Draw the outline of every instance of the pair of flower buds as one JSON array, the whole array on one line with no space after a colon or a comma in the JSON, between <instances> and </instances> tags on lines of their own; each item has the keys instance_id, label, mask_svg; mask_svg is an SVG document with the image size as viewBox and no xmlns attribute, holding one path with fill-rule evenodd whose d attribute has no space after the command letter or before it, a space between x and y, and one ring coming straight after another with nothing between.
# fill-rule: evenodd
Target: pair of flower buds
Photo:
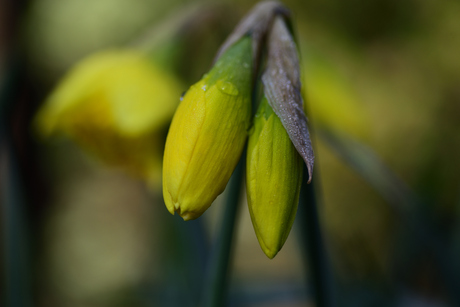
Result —
<instances>
[{"instance_id":1,"label":"pair of flower buds","mask_svg":"<svg viewBox=\"0 0 460 307\"><path fill-rule=\"evenodd\" d=\"M185 93L172 121L166 142L163 165L163 193L166 206L171 213L177 212L185 220L197 219L224 190L242 154L248 137L246 169L246 186L249 210L255 231L262 249L269 258L273 258L285 243L295 218L299 197L304 159L311 179L313 155L300 92L300 70L296 46L286 24L286 11L281 10L282 6L276 2L266 2L257 6L241 23L223 45L211 70ZM252 115L251 99L258 100L259 106L255 116ZM262 80L257 80L259 67L263 67ZM257 87L262 87L263 94L256 98ZM266 64L259 60L266 49Z\"/></svg>"}]
</instances>

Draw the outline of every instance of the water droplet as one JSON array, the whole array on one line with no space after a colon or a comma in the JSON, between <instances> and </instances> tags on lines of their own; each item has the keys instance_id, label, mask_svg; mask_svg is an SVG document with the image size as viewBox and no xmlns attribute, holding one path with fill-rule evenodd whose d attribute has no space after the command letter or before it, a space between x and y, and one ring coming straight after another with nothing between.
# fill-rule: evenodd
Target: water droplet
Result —
<instances>
[{"instance_id":1,"label":"water droplet","mask_svg":"<svg viewBox=\"0 0 460 307\"><path fill-rule=\"evenodd\" d=\"M238 95L239 91L238 90L232 83L220 80L218 80L216 85L223 93L234 96Z\"/></svg>"},{"instance_id":2,"label":"water droplet","mask_svg":"<svg viewBox=\"0 0 460 307\"><path fill-rule=\"evenodd\" d=\"M187 91L184 91L181 96L180 99L180 101L182 101Z\"/></svg>"},{"instance_id":3,"label":"water droplet","mask_svg":"<svg viewBox=\"0 0 460 307\"><path fill-rule=\"evenodd\" d=\"M207 90L207 85L206 84L202 86L202 90L205 91Z\"/></svg>"}]
</instances>

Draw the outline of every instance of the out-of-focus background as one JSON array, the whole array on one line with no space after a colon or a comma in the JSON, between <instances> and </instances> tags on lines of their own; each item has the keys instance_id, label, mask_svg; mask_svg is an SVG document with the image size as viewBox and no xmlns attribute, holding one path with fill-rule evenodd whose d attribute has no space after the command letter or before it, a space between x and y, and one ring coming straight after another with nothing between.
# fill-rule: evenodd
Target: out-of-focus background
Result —
<instances>
[{"instance_id":1,"label":"out-of-focus background","mask_svg":"<svg viewBox=\"0 0 460 307\"><path fill-rule=\"evenodd\" d=\"M257 2L253 1L223 1L219 2L139 0L0 0L0 80L1 118L0 161L1 205L1 299L11 296L20 298L15 306L175 306L191 306L198 295L204 261L218 229L222 211L219 200L195 223L198 229L202 226L206 238L184 237L183 222L166 211L158 188L147 188L145 183L115 168L108 168L63 135L45 139L38 137L32 122L37 111L70 67L88 55L103 49L152 44L159 51L166 42L175 41L158 59L186 90L207 71L218 48L240 19ZM458 306L460 299L460 2L453 0L349 0L292 0L283 2L292 10L303 68L306 102L315 145L316 163L316 186L320 191L319 215L330 263L336 306ZM244 201L239 214L228 300L230 306L313 306L312 289L296 223L284 247L273 260L269 260L259 247Z\"/></svg>"}]
</instances>

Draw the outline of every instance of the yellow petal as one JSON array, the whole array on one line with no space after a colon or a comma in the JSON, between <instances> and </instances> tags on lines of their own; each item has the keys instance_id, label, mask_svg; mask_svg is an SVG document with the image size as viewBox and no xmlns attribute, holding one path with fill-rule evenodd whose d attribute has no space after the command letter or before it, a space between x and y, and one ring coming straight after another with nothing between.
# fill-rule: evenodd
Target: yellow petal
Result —
<instances>
[{"instance_id":1,"label":"yellow petal","mask_svg":"<svg viewBox=\"0 0 460 307\"><path fill-rule=\"evenodd\" d=\"M66 113L74 113L83 108L102 109L98 106L93 106L88 104L98 104L98 99L103 97L110 105L103 114L98 112L98 116L111 117L113 128L122 134L133 135L138 135L162 125L169 121L173 114L178 102L177 96L181 88L177 80L166 72L159 69L142 53L132 50L110 50L97 53L88 57L76 65L59 84L47 100L37 116L37 125L43 135L47 135L59 129L59 125L69 118Z\"/></svg>"},{"instance_id":2,"label":"yellow petal","mask_svg":"<svg viewBox=\"0 0 460 307\"><path fill-rule=\"evenodd\" d=\"M179 101L178 95L181 93L181 88L175 78L155 66L143 56L138 58L133 58L129 65L119 66L108 76L106 84L106 90L109 96L108 98L112 104L112 108L115 124L118 128L120 133L128 135L138 135L166 124L172 117Z\"/></svg>"},{"instance_id":3,"label":"yellow petal","mask_svg":"<svg viewBox=\"0 0 460 307\"><path fill-rule=\"evenodd\" d=\"M156 67L145 54L132 50L110 50L91 55L72 68L46 101L36 117L36 126L44 137L53 133L62 133L74 140L86 150L108 165L121 168L136 176L158 183L161 176L161 163L164 139L162 129L169 121L179 100L180 85L172 76Z\"/></svg>"}]
</instances>

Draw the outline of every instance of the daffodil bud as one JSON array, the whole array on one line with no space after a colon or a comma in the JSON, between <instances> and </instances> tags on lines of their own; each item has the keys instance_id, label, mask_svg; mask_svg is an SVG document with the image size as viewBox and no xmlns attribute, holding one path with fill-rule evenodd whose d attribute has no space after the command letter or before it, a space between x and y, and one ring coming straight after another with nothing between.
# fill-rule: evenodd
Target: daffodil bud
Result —
<instances>
[{"instance_id":1,"label":"daffodil bud","mask_svg":"<svg viewBox=\"0 0 460 307\"><path fill-rule=\"evenodd\" d=\"M179 82L175 77L162 70L149 60L146 54L133 50L108 50L91 55L73 67L48 98L38 113L36 119L36 126L43 137L58 133L68 136L106 164L124 169L130 173L145 179L151 184L160 183L163 145L162 130L171 119L177 104L177 94L180 90Z\"/></svg>"},{"instance_id":2,"label":"daffodil bud","mask_svg":"<svg viewBox=\"0 0 460 307\"><path fill-rule=\"evenodd\" d=\"M254 228L260 245L265 254L271 259L275 256L285 243L294 221L298 205L303 164L303 160L292 143L278 116L274 112L264 96L254 119L254 125L250 132L248 145L246 179L249 210Z\"/></svg>"},{"instance_id":3,"label":"daffodil bud","mask_svg":"<svg viewBox=\"0 0 460 307\"><path fill-rule=\"evenodd\" d=\"M200 216L223 191L242 153L247 136L251 114L252 52L250 37L244 37L224 52L209 73L186 92L173 118L166 142L163 169L163 191L166 207L172 213L177 212L185 220L195 219Z\"/></svg>"}]
</instances>

